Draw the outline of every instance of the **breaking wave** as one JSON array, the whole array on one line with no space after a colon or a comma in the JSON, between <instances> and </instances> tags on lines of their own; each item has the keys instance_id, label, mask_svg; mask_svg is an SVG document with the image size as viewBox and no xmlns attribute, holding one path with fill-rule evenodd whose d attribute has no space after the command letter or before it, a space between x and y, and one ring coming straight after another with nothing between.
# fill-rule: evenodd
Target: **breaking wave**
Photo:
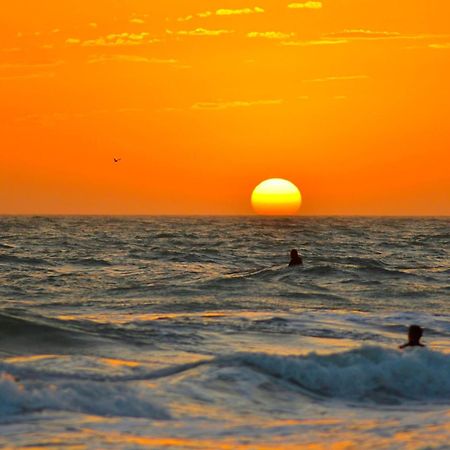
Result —
<instances>
[{"instance_id":1,"label":"breaking wave","mask_svg":"<svg viewBox=\"0 0 450 450\"><path fill-rule=\"evenodd\" d=\"M450 401L450 355L440 353L424 349L410 349L402 352L375 347L363 347L355 350L327 355L320 355L313 353L306 356L273 356L265 354L242 354L237 358L241 363L269 375L296 385L306 393L322 397L361 402L390 403L397 403L405 401Z\"/></svg>"},{"instance_id":2,"label":"breaking wave","mask_svg":"<svg viewBox=\"0 0 450 450\"><path fill-rule=\"evenodd\" d=\"M66 411L112 417L116 416L125 417L142 417L157 420L166 420L171 417L166 410L154 404L146 390L112 383L85 382L81 383L73 382L65 382L61 384L33 385L23 384L13 376L7 373L0 373L0 415L8 415L30 413L45 410Z\"/></svg>"}]
</instances>

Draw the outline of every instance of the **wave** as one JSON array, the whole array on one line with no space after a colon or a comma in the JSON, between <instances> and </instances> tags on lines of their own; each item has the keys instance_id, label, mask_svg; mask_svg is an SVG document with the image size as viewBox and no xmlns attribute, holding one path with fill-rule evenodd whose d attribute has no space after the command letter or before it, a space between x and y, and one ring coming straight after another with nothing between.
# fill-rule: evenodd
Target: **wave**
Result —
<instances>
[{"instance_id":1,"label":"wave","mask_svg":"<svg viewBox=\"0 0 450 450\"><path fill-rule=\"evenodd\" d=\"M0 416L36 412L44 410L67 411L109 417L113 416L147 418L158 420L170 420L170 414L164 409L153 402L147 389L114 384L106 382L85 382L81 383L73 382L54 383L42 386L40 383L28 385L19 381L13 376L7 373L0 373Z\"/></svg>"},{"instance_id":2,"label":"wave","mask_svg":"<svg viewBox=\"0 0 450 450\"><path fill-rule=\"evenodd\" d=\"M92 345L93 337L93 333L79 327L75 321L72 323L55 319L50 319L38 316L30 316L23 312L11 312L5 313L4 311L0 313L0 349L13 353L17 352L21 353L35 350L41 352L50 351L56 348L64 348L81 345L86 346Z\"/></svg>"},{"instance_id":3,"label":"wave","mask_svg":"<svg viewBox=\"0 0 450 450\"><path fill-rule=\"evenodd\" d=\"M108 267L112 265L111 263L103 259L87 258L81 258L79 259L69 259L68 262L72 264L81 266L90 267Z\"/></svg>"},{"instance_id":4,"label":"wave","mask_svg":"<svg viewBox=\"0 0 450 450\"><path fill-rule=\"evenodd\" d=\"M10 244L2 243L0 243L0 248L12 249L16 247L15 246Z\"/></svg>"},{"instance_id":5,"label":"wave","mask_svg":"<svg viewBox=\"0 0 450 450\"><path fill-rule=\"evenodd\" d=\"M187 343L200 342L204 339L193 330L177 329L171 326L163 327L153 321L148 322L134 321L122 324L107 323L99 323L85 319L76 319L66 320L52 319L40 316L32 316L22 312L5 313L3 311L0 315L0 350L5 351L11 354L18 353L28 353L33 350L40 353L51 352L61 348L65 350L69 348L91 347L113 341L119 341L121 345L149 345L154 346L161 342L167 343L172 342Z\"/></svg>"},{"instance_id":6,"label":"wave","mask_svg":"<svg viewBox=\"0 0 450 450\"><path fill-rule=\"evenodd\" d=\"M266 374L293 384L301 388L304 393L324 398L367 403L397 404L407 401L450 401L450 355L443 354L425 349L412 349L403 352L376 347L362 347L361 349L327 355L310 354L305 356L276 356L264 354L242 354L234 358L236 361Z\"/></svg>"},{"instance_id":7,"label":"wave","mask_svg":"<svg viewBox=\"0 0 450 450\"><path fill-rule=\"evenodd\" d=\"M119 375L104 373L81 372L69 373L55 369L45 370L5 363L0 365L0 370L26 380L44 379L48 381L56 379L70 384L70 389L77 389L79 383L95 384L102 383L110 390L110 383L124 383L154 380L163 380L170 377L181 375L184 380L189 376L189 372L199 368L209 371L214 377L221 377L221 372L235 366L240 371L247 369L255 370L277 382L281 381L293 386L302 394L314 399L325 400L337 400L360 404L398 405L413 402L445 404L450 403L450 355L426 349L411 349L404 351L393 350L372 346L366 346L350 351L321 355L313 353L302 356L271 355L264 353L240 353L208 359L204 359L191 363L170 365L161 369L150 371L143 366L134 368L129 374ZM197 370L193 374L195 382L201 382ZM79 399L71 394L76 406L79 404ZM133 400L133 392L129 393L123 392ZM252 380L247 376L241 372L243 379ZM0 382L0 397L3 397Z\"/></svg>"},{"instance_id":8,"label":"wave","mask_svg":"<svg viewBox=\"0 0 450 450\"><path fill-rule=\"evenodd\" d=\"M222 380L214 389L229 391L235 387L237 377L246 383L249 392L254 392L251 386L261 388L261 377L254 377L254 370L268 379L263 385L271 391L286 389L315 401L339 401L360 406L382 405L403 407L409 404L440 405L450 403L450 355L424 349L413 349L403 352L377 347L362 347L355 350L325 355L312 353L302 356L271 355L264 353L239 353L183 364L174 364L152 371L145 364L127 368L126 373L112 373L94 357L85 357L84 361L76 357L74 366L66 363L58 367L57 359L50 365L27 365L4 362L0 364L0 416L37 412L42 410L65 411L102 416L148 418L154 420L167 420L171 418L170 412L155 402L149 380L157 387L160 398L169 379L172 386L180 383L179 392L189 396L191 391L182 389L183 382L198 384L200 389L212 385L208 382L211 378ZM233 367L233 377L224 376L224 370L228 375ZM231 386L223 386L227 379Z\"/></svg>"},{"instance_id":9,"label":"wave","mask_svg":"<svg viewBox=\"0 0 450 450\"><path fill-rule=\"evenodd\" d=\"M0 255L0 263L14 264L37 265L46 265L50 264L49 262L45 260L40 258L28 257L21 257L13 255L7 255L4 254Z\"/></svg>"}]
</instances>

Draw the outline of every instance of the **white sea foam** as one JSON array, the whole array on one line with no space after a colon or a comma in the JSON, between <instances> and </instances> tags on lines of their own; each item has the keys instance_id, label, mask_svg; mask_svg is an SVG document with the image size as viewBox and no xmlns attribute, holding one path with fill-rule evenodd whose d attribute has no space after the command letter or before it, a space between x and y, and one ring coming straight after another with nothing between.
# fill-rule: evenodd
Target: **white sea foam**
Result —
<instances>
[{"instance_id":1,"label":"white sea foam","mask_svg":"<svg viewBox=\"0 0 450 450\"><path fill-rule=\"evenodd\" d=\"M363 347L356 350L328 355L319 355L312 353L306 356L272 356L264 354L244 354L239 357L240 361L271 375L299 385L306 391L317 395L352 401L375 402L398 402L411 400L420 401L450 401L450 355L419 348L406 350L402 352L375 347Z\"/></svg>"},{"instance_id":2,"label":"white sea foam","mask_svg":"<svg viewBox=\"0 0 450 450\"><path fill-rule=\"evenodd\" d=\"M3 372L0 376L0 416L10 415L45 410L69 411L104 416L139 417L158 420L170 419L169 413L161 407L155 404L147 390L116 383L74 382L67 383L30 385L17 380L10 374Z\"/></svg>"}]
</instances>

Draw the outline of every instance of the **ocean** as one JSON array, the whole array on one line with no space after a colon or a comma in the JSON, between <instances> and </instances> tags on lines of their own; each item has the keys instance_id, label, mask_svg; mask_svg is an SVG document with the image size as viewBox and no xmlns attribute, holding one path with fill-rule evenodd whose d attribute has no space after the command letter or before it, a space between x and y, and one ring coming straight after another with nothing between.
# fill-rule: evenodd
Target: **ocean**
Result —
<instances>
[{"instance_id":1,"label":"ocean","mask_svg":"<svg viewBox=\"0 0 450 450\"><path fill-rule=\"evenodd\" d=\"M0 448L125 449L156 448L191 449L450 449L450 218L265 217L22 217L0 216ZM405 340L410 324L423 326L425 348L397 349ZM287 267L291 248L298 248L304 259L304 267Z\"/></svg>"}]
</instances>

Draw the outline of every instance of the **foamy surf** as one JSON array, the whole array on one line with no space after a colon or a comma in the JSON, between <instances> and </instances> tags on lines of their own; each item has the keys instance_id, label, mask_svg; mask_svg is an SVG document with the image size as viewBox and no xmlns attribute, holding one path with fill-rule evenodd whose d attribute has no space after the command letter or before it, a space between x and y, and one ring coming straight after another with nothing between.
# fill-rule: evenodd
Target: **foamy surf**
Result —
<instances>
[{"instance_id":1,"label":"foamy surf","mask_svg":"<svg viewBox=\"0 0 450 450\"><path fill-rule=\"evenodd\" d=\"M154 403L146 389L116 384L104 381L100 383L86 381L82 383L74 381L56 382L51 383L45 382L22 382L11 375L3 372L0 376L0 415L7 416L21 414L28 414L41 411L65 411L109 417L130 417L145 418L155 420L166 420L171 417L166 410Z\"/></svg>"},{"instance_id":2,"label":"foamy surf","mask_svg":"<svg viewBox=\"0 0 450 450\"><path fill-rule=\"evenodd\" d=\"M236 358L239 362L282 380L292 383L302 388L305 393L310 393L323 398L338 399L350 401L384 403L400 403L410 401L439 402L450 402L450 355L423 349L411 349L402 351L390 350L378 347L363 347L352 351L325 355L311 354L304 356L281 356L262 354L244 354Z\"/></svg>"}]
</instances>

